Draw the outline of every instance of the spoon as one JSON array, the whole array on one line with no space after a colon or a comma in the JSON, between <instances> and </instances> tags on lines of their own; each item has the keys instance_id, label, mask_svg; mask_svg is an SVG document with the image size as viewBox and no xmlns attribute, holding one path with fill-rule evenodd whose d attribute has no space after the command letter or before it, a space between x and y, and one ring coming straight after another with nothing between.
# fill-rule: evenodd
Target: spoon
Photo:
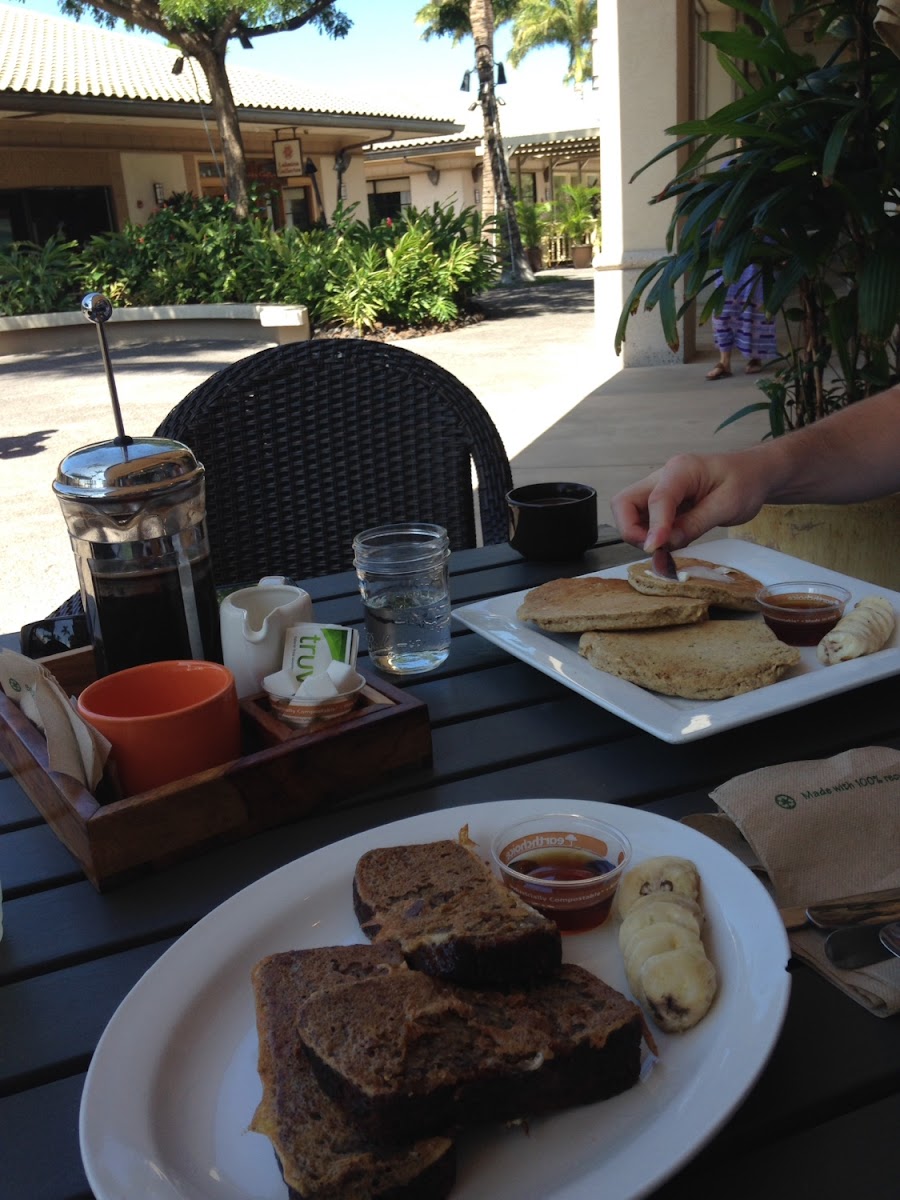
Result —
<instances>
[{"instance_id":1,"label":"spoon","mask_svg":"<svg viewBox=\"0 0 900 1200\"><path fill-rule=\"evenodd\" d=\"M880 934L880 940L883 946L893 955L900 957L900 920L889 924L882 928Z\"/></svg>"},{"instance_id":2,"label":"spoon","mask_svg":"<svg viewBox=\"0 0 900 1200\"><path fill-rule=\"evenodd\" d=\"M855 926L838 928L829 933L824 942L825 953L833 965L841 969L857 969L884 960L892 953L900 956L900 922L893 922L880 929L876 926Z\"/></svg>"}]
</instances>

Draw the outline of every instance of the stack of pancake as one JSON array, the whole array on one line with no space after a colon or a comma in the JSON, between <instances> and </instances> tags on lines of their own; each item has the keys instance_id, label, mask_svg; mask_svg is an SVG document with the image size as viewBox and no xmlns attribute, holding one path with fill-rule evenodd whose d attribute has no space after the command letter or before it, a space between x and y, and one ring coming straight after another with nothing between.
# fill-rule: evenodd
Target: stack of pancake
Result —
<instances>
[{"instance_id":1,"label":"stack of pancake","mask_svg":"<svg viewBox=\"0 0 900 1200\"><path fill-rule=\"evenodd\" d=\"M587 577L554 580L527 593L516 617L551 633L580 633L578 651L595 667L662 694L694 699L725 699L775 682L800 660L799 651L780 642L761 619L742 620L710 618L711 607L752 613L759 609L755 597L763 584L740 570L721 567L705 560L682 556L674 559L680 578L670 579L654 573L650 560L629 565L627 579Z\"/></svg>"}]
</instances>

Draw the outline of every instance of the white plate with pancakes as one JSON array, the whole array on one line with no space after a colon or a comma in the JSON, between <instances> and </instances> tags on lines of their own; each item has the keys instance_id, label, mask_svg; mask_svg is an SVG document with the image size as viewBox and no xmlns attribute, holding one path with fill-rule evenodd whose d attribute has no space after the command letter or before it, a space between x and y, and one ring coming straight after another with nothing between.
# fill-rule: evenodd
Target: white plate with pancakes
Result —
<instances>
[{"instance_id":1,"label":"white plate with pancakes","mask_svg":"<svg viewBox=\"0 0 900 1200\"><path fill-rule=\"evenodd\" d=\"M760 881L725 849L695 830L653 813L596 802L525 798L426 813L350 836L284 866L231 897L185 933L136 984L111 1018L92 1059L81 1100L80 1143L88 1181L97 1200L285 1200L286 1193L269 1140L247 1129L261 1093L250 969L261 957L279 951L364 941L352 908L352 880L356 863L365 850L456 837L464 825L486 858L494 833L531 814L572 811L619 826L633 843L633 863L662 854L692 859L701 877L705 946L718 971L719 987L710 1011L691 1031L670 1035L654 1030L660 1057L646 1056L638 1084L612 1099L512 1126L470 1130L459 1140L457 1181L450 1200L633 1200L650 1192L684 1165L730 1117L757 1080L779 1036L790 994L789 945L777 909ZM563 959L580 964L622 992L628 992L615 918L601 927L563 940Z\"/></svg>"},{"instance_id":2,"label":"white plate with pancakes","mask_svg":"<svg viewBox=\"0 0 900 1200\"><path fill-rule=\"evenodd\" d=\"M455 608L452 614L470 629L595 703L666 742L683 744L814 702L900 672L900 636L896 627L886 646L875 653L826 667L817 661L815 647L800 648L800 661L780 681L721 700L689 700L654 692L592 666L578 651L579 634L547 633L515 616L529 589ZM885 597L900 615L900 594L767 548L734 538L708 542L688 551L712 563L741 570L766 585L789 580L812 580L842 585L852 593L847 610L865 596L876 594ZM627 579L628 563L593 573L598 578ZM760 614L731 612L728 619L762 621Z\"/></svg>"}]
</instances>

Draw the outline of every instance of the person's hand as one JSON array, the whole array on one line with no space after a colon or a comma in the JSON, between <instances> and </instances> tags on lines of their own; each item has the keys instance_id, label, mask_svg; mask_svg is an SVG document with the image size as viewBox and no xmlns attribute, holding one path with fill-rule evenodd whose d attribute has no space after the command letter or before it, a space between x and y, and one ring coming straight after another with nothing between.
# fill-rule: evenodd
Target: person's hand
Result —
<instances>
[{"instance_id":1,"label":"person's hand","mask_svg":"<svg viewBox=\"0 0 900 1200\"><path fill-rule=\"evenodd\" d=\"M716 526L740 524L756 514L766 499L766 481L753 454L738 452L731 454L703 456L684 454L673 457L663 467L619 492L611 501L613 516L624 539L650 553L663 545L676 551Z\"/></svg>"}]
</instances>

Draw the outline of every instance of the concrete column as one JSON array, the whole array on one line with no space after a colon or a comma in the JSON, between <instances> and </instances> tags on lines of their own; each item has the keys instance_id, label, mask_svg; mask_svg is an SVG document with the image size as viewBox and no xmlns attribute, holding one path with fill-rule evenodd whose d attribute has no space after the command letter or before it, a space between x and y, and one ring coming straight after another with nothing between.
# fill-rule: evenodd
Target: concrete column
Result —
<instances>
[{"instance_id":1,"label":"concrete column","mask_svg":"<svg viewBox=\"0 0 900 1200\"><path fill-rule=\"evenodd\" d=\"M668 142L664 130L687 116L684 108L690 97L689 11L680 0L606 0L598 9L599 30L595 46L594 74L599 89L602 205L602 249L595 261L595 305L601 346L612 345L620 312L642 268L666 253L665 238L674 203L648 204L672 176L676 166L674 158L665 158L630 184L631 175ZM657 309L649 313L641 311L630 318L622 354L624 366L655 365L684 360L684 337L678 351L671 351L665 342Z\"/></svg>"}]
</instances>

